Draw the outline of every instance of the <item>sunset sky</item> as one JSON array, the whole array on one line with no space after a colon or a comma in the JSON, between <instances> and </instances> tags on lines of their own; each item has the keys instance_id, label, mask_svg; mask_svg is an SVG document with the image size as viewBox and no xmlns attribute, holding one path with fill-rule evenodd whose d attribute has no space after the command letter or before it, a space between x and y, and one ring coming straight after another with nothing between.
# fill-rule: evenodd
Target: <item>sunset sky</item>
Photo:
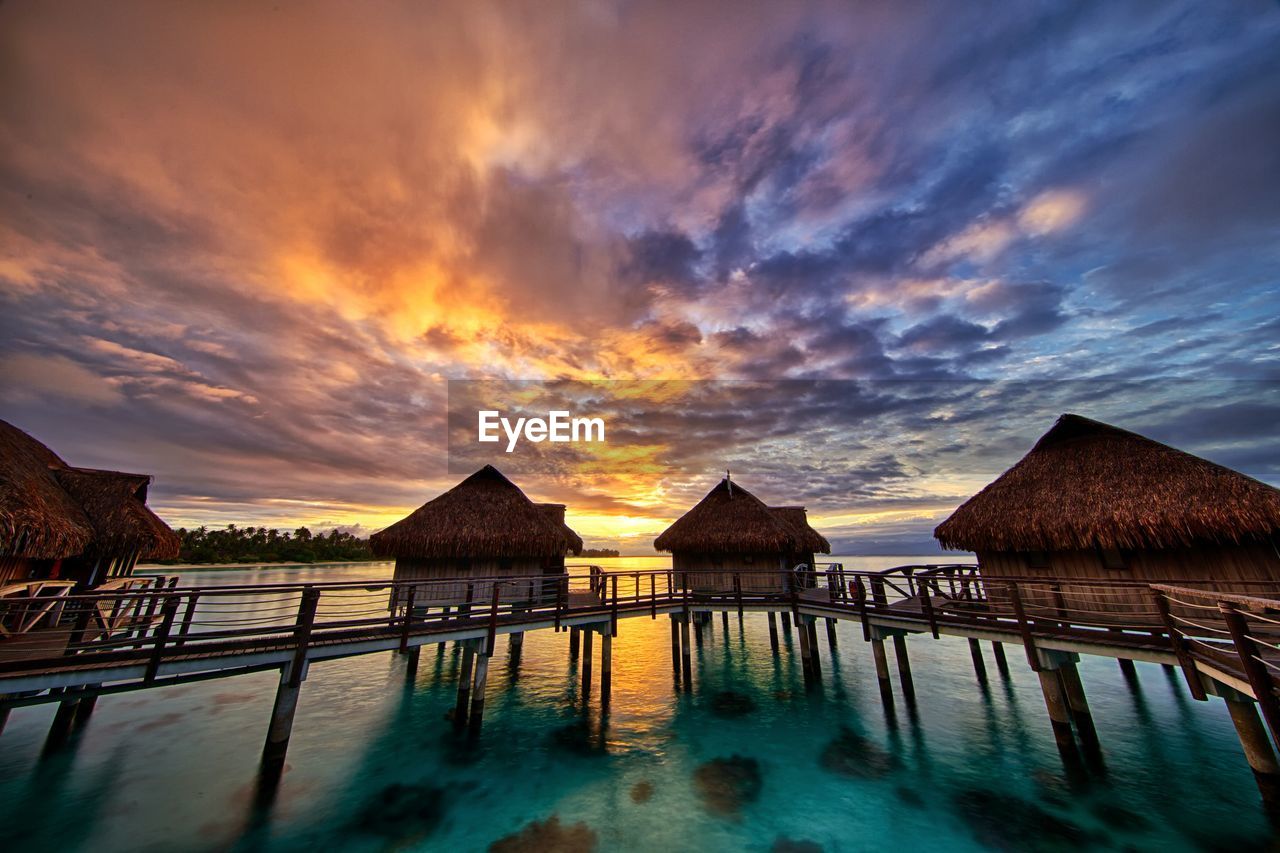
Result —
<instances>
[{"instance_id":1,"label":"sunset sky","mask_svg":"<svg viewBox=\"0 0 1280 853\"><path fill-rule=\"evenodd\" d=\"M377 530L461 478L447 469L447 379L626 380L598 386L616 438L607 448L494 462L537 499L562 501L587 542L639 552L725 471L770 502L803 504L841 551L910 553L929 546L932 525L1023 454L1063 410L1104 419L1280 484L1280 5L1273 0L1144 3L344 2L5 2L0 5L0 415L49 444L71 463L154 473L150 504L174 526L208 523Z\"/></svg>"}]
</instances>

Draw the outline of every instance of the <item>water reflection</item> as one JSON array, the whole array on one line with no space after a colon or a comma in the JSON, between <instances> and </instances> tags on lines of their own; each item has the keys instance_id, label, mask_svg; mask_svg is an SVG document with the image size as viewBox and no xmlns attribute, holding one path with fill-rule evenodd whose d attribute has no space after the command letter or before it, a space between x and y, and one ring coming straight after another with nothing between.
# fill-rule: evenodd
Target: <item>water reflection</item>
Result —
<instances>
[{"instance_id":1,"label":"water reflection","mask_svg":"<svg viewBox=\"0 0 1280 853\"><path fill-rule=\"evenodd\" d=\"M38 757L53 709L20 709L13 714L0 755L0 803L17 850L229 849L276 851L327 849L536 849L557 843L613 850L724 849L830 850L891 842L902 849L1060 848L1066 846L1194 849L1214 841L1260 846L1271 835L1222 704L1189 702L1184 692L1165 689L1154 666L1141 665L1146 685L1130 685L1112 660L1081 661L1109 774L1074 776L1059 761L1035 677L1014 648L1009 673L979 689L966 642L917 636L909 644L917 699L885 713L870 652L857 625L840 625L834 652L819 628L819 689L806 693L796 636L779 621L779 652L772 653L764 614L731 615L728 633L720 617L702 629L691 693L673 684L670 620L624 619L614 643L612 706L607 718L599 711L600 642L594 643L596 696L584 705L579 662L568 661L568 633L530 632L519 652L501 640L490 672L484 731L477 742L456 733L446 719L455 702L461 655L456 645L423 651L415 679L407 681L405 656L387 654L316 664L303 686L292 744L274 800L258 799L254 782L276 681L273 673L102 699L91 723L47 761Z\"/></svg>"}]
</instances>

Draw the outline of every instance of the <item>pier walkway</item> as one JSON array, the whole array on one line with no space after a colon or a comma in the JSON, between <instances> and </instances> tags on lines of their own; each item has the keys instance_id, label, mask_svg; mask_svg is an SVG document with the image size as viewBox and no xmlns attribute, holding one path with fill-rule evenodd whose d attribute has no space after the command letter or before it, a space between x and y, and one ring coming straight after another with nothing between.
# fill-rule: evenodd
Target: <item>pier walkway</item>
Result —
<instances>
[{"instance_id":1,"label":"pier walkway","mask_svg":"<svg viewBox=\"0 0 1280 853\"><path fill-rule=\"evenodd\" d=\"M773 650L778 651L778 623L798 631L806 676L819 672L817 625L827 622L830 643L838 620L856 621L872 648L882 691L892 696L885 641L892 643L903 695L914 701L906 639L948 636L968 638L978 679L986 678L981 642L989 642L997 667L1007 672L1006 645L1021 646L1029 666L1038 674L1059 745L1097 740L1075 663L1081 653L1113 657L1131 675L1133 660L1179 667L1194 698L1217 695L1226 701L1252 768L1264 776L1280 776L1271 739L1280 744L1280 583L1258 583L1250 595L1217 591L1212 580L1174 584L1046 578L983 578L972 564L906 566L879 572L850 571L834 563L815 570L744 572L601 571L536 577L480 577L459 581L387 581L182 587L174 579L138 577L82 595L48 582L13 585L0 590L0 725L13 707L61 702L56 727L90 711L97 696L275 669L282 674L265 753L282 757L300 687L312 662L393 650L413 655L423 646L456 641L466 649L457 715L477 729L483 713L484 676L498 636L540 630L571 631L570 654L601 636L601 701L608 704L612 639L622 619L671 617L673 675L690 685L689 630L714 612L767 613ZM592 677L584 662L584 683Z\"/></svg>"}]
</instances>

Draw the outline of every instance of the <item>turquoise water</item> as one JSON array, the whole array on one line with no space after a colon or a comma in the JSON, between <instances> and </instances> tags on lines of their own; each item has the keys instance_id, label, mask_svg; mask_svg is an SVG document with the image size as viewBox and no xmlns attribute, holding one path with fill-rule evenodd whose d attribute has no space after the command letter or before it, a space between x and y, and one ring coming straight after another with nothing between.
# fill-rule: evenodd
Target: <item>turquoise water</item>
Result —
<instances>
[{"instance_id":1,"label":"turquoise water","mask_svg":"<svg viewBox=\"0 0 1280 853\"><path fill-rule=\"evenodd\" d=\"M977 685L964 641L915 638L910 643L919 706L911 713L897 688L892 714L881 703L870 652L857 625L841 625L834 655L821 629L822 690L805 692L795 637L773 658L764 615L732 616L727 636L717 614L695 653L693 693L673 690L667 619L623 619L614 647L613 703L607 719L600 714L597 688L584 710L576 665L567 661L568 634L530 633L517 662L501 638L491 666L484 730L476 744L455 734L445 715L453 705L458 654L424 650L416 682L406 686L403 657L385 653L316 665L303 687L286 770L273 804L257 805L254 780L277 678L267 673L101 698L91 720L60 753L40 758L53 707L17 708L0 740L0 804L6 850L478 850L555 817L552 831L508 841L505 850L583 849L573 843L593 841L599 850L797 850L1160 849L1247 849L1270 846L1272 836L1222 702L1195 703L1178 677L1157 666L1138 664L1140 686L1130 687L1112 660L1084 657L1080 667L1103 745L1105 768L1066 770L1055 747L1035 677L1016 646L1008 649L1012 680L1001 679L988 652L989 689ZM386 577L388 565L207 572L186 576L203 584ZM911 561L845 558L846 566L871 568ZM625 558L597 562L639 567L666 562Z\"/></svg>"}]
</instances>

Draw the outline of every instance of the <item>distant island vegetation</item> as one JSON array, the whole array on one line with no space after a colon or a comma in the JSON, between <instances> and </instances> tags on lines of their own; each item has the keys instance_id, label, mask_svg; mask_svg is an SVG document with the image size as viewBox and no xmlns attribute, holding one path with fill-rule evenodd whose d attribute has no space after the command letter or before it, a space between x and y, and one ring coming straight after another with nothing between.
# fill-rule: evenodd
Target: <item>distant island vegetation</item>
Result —
<instances>
[{"instance_id":1,"label":"distant island vegetation","mask_svg":"<svg viewBox=\"0 0 1280 853\"><path fill-rule=\"evenodd\" d=\"M180 528L176 531L182 541L178 558L156 562L170 564L303 563L374 560L368 541L337 529L315 535L305 526L291 532L261 527L238 527L233 524L223 529L210 529L204 526L193 529Z\"/></svg>"},{"instance_id":2,"label":"distant island vegetation","mask_svg":"<svg viewBox=\"0 0 1280 853\"><path fill-rule=\"evenodd\" d=\"M339 530L315 534L306 527L300 527L292 532L255 526L239 527L231 523L224 529L211 529L205 526L192 529L180 528L176 531L181 541L180 553L175 559L155 561L164 565L187 564L298 563L366 561L375 559L367 540ZM596 558L621 556L618 550L602 548L583 549L580 556Z\"/></svg>"}]
</instances>

